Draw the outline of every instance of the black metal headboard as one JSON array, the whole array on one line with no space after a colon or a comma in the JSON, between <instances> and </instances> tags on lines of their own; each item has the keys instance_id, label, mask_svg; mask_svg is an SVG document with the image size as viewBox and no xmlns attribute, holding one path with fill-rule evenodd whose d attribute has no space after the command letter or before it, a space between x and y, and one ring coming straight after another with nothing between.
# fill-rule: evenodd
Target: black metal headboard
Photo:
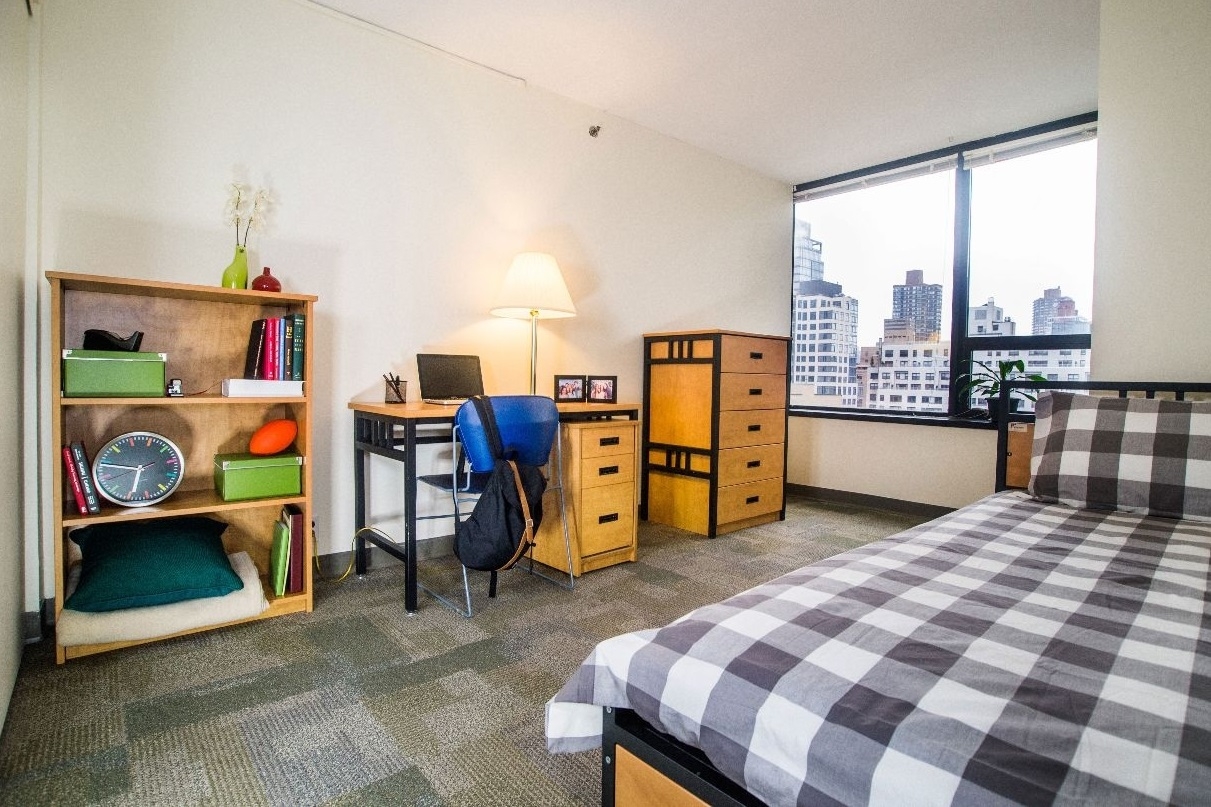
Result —
<instances>
[{"instance_id":1,"label":"black metal headboard","mask_svg":"<svg viewBox=\"0 0 1211 807\"><path fill-rule=\"evenodd\" d=\"M1058 390L1095 393L1117 393L1118 397L1137 397L1154 398L1158 396L1184 401L1188 394L1198 398L1211 397L1211 383L1152 382L1051 381L1045 382L1011 381L1002 386L1000 390L999 410L1002 414L998 421L996 472L996 492L1007 489L1006 479L1009 455L1009 433L1012 423L1033 423L1033 413L1008 412L1010 397L1014 390Z\"/></svg>"}]
</instances>

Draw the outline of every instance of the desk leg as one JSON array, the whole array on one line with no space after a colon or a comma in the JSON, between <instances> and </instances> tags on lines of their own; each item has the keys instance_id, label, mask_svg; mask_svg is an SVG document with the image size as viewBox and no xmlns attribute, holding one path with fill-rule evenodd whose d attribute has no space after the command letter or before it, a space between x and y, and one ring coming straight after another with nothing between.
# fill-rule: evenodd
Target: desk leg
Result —
<instances>
[{"instance_id":1,"label":"desk leg","mask_svg":"<svg viewBox=\"0 0 1211 807\"><path fill-rule=\"evenodd\" d=\"M355 416L354 482L355 488L355 539L354 543L355 569L357 575L362 576L366 574L367 568L368 550L362 529L366 524L366 472L367 452L356 447L356 442L359 438L358 420Z\"/></svg>"},{"instance_id":2,"label":"desk leg","mask_svg":"<svg viewBox=\"0 0 1211 807\"><path fill-rule=\"evenodd\" d=\"M416 534L417 464L417 429L415 420L407 419L404 424L405 434L404 448L405 454L405 564L405 608L407 613L412 614L418 611L417 540Z\"/></svg>"}]
</instances>

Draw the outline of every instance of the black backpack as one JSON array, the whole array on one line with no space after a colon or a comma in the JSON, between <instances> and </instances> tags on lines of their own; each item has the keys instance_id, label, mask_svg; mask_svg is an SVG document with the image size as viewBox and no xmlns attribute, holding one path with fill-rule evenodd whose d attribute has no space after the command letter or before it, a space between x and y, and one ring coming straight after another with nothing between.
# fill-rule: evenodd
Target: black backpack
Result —
<instances>
[{"instance_id":1,"label":"black backpack","mask_svg":"<svg viewBox=\"0 0 1211 807\"><path fill-rule=\"evenodd\" d=\"M476 396L471 399L480 417L490 449L495 460L495 466L469 518L456 526L454 551L461 563L469 569L492 571L494 584L496 571L509 569L532 547L542 518L542 498L547 484L540 468L517 462L512 451L506 456L490 401L487 396Z\"/></svg>"}]
</instances>

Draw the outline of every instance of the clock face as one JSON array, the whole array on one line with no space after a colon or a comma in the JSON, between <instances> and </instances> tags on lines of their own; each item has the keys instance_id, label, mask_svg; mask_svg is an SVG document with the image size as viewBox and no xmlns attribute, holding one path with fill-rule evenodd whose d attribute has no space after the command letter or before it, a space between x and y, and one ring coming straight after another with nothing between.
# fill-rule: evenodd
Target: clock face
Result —
<instances>
[{"instance_id":1,"label":"clock face","mask_svg":"<svg viewBox=\"0 0 1211 807\"><path fill-rule=\"evenodd\" d=\"M183 478L184 460L182 453L171 440L151 432L130 432L111 439L96 455L93 462L93 477L99 493L113 503L125 506L142 506L154 504L163 500L173 493Z\"/></svg>"}]
</instances>

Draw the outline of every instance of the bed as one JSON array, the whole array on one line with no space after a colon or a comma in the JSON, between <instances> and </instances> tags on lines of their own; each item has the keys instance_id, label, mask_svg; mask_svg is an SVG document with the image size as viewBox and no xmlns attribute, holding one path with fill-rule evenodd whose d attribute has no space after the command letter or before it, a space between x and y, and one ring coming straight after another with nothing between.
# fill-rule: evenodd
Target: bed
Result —
<instances>
[{"instance_id":1,"label":"bed","mask_svg":"<svg viewBox=\"0 0 1211 807\"><path fill-rule=\"evenodd\" d=\"M547 706L547 739L552 752L603 748L603 804L895 804L1206 804L1211 798L1211 446L1211 403L1151 397L1157 390L1207 394L1211 385L1085 384L1083 390L1114 389L1123 397L1082 394L1061 383L1039 396L1031 448L1028 490L1004 490L927 524L801 569L689 614L663 628L616 636L600 644ZM1011 438L1028 416L1000 425L999 446L1022 446ZM1000 451L997 478L1004 481L1007 450ZM1148 397L1124 397L1139 387Z\"/></svg>"}]
</instances>

